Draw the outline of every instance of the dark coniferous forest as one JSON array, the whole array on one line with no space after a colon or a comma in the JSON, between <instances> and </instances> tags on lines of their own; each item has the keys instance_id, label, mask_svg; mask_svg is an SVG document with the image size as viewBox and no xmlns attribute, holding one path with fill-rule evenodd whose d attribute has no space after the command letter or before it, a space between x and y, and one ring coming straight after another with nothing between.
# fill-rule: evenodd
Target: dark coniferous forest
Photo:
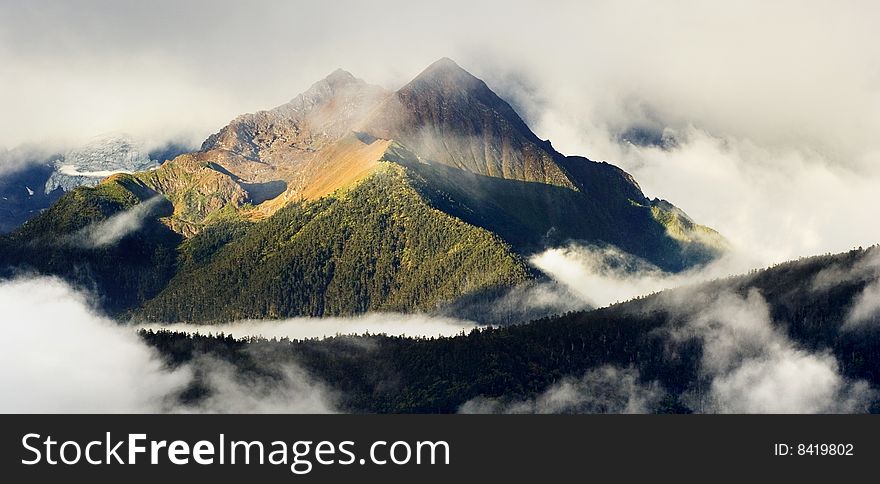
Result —
<instances>
[{"instance_id":1,"label":"dark coniferous forest","mask_svg":"<svg viewBox=\"0 0 880 484\"><path fill-rule=\"evenodd\" d=\"M709 393L712 377L704 370L704 342L695 334L679 339L671 336L707 304L723 293L745 298L755 290L766 300L773 326L792 341L793 346L806 352L833 354L842 376L880 386L880 330L875 323L846 328L846 317L855 299L876 276L862 268L878 255L879 247L794 261L745 275L659 293L599 310L578 312L500 328L476 330L461 336L423 339L377 335L336 337L320 340L295 341L255 338L241 340L225 335L186 335L164 331L140 333L145 340L159 350L173 366L207 355L232 363L247 378L271 380L278 377L277 368L284 363L297 363L322 382L326 382L341 395L341 408L354 412L457 412L465 402L480 397L516 401L534 398L565 378L578 378L591 370L608 366L636 371L641 384L654 386L660 393L647 411L683 413L707 410L699 397ZM179 398L194 404L208 392L195 383ZM831 276L838 278L832 286L822 286L822 281ZM880 411L876 403L870 403L860 411Z\"/></svg>"}]
</instances>

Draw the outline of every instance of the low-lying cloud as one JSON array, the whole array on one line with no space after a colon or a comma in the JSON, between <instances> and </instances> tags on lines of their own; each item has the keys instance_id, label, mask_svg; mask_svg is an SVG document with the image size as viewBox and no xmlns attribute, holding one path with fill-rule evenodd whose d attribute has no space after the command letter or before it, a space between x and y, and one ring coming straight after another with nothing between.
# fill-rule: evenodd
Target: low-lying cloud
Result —
<instances>
[{"instance_id":1,"label":"low-lying cloud","mask_svg":"<svg viewBox=\"0 0 880 484\"><path fill-rule=\"evenodd\" d=\"M849 329L868 326L876 326L880 320L880 279L866 286L856 299L847 317L846 323L844 327Z\"/></svg>"},{"instance_id":2,"label":"low-lying cloud","mask_svg":"<svg viewBox=\"0 0 880 484\"><path fill-rule=\"evenodd\" d=\"M172 406L165 411L180 413L296 413L300 414L335 413L336 395L334 391L294 364L288 363L280 364L274 371L276 378L254 378L243 374L231 364L211 357L203 356L196 359L188 365L194 369L201 385L205 386L209 391L208 395L193 404Z\"/></svg>"},{"instance_id":3,"label":"low-lying cloud","mask_svg":"<svg viewBox=\"0 0 880 484\"><path fill-rule=\"evenodd\" d=\"M72 244L87 248L99 248L114 245L126 236L140 230L146 220L164 199L160 196L154 196L108 218L85 227L72 236Z\"/></svg>"},{"instance_id":4,"label":"low-lying cloud","mask_svg":"<svg viewBox=\"0 0 880 484\"><path fill-rule=\"evenodd\" d=\"M97 314L85 294L77 291L58 279L41 277L0 282L0 305L3 309L2 329L4 336L0 340L0 386L5 390L0 402L0 413L146 413L169 412L277 412L322 413L335 411L333 393L292 363L276 369L281 378L270 380L244 380L227 365L203 357L177 368L169 368L159 354L140 339L134 330ZM180 404L179 396L196 378L209 392L205 399L194 406Z\"/></svg>"},{"instance_id":5,"label":"low-lying cloud","mask_svg":"<svg viewBox=\"0 0 880 484\"><path fill-rule=\"evenodd\" d=\"M393 336L426 337L451 336L472 330L478 325L474 322L455 318L417 314L383 313L368 313L361 316L312 318L307 317L278 320L249 320L229 323L206 325L179 323L166 325L158 324L142 325L142 329L155 331L162 330L186 333L213 334L224 334L239 338L246 338L250 337L304 339L329 337L341 335L383 334Z\"/></svg>"},{"instance_id":6,"label":"low-lying cloud","mask_svg":"<svg viewBox=\"0 0 880 484\"><path fill-rule=\"evenodd\" d=\"M612 247L588 246L572 243L566 246L548 249L531 257L530 262L577 297L587 306L602 307L674 287L688 285L741 273L753 267L755 263L736 254L728 254L709 264L679 273L665 272L646 261Z\"/></svg>"},{"instance_id":7,"label":"low-lying cloud","mask_svg":"<svg viewBox=\"0 0 880 484\"><path fill-rule=\"evenodd\" d=\"M168 398L187 384L190 375L186 368L168 370L157 353L143 343L134 332L96 314L89 305L86 296L73 290L59 279L37 278L0 282L0 305L3 309L2 337L0 341L0 385L5 390L0 402L0 412L156 412L164 408Z\"/></svg>"},{"instance_id":8,"label":"low-lying cloud","mask_svg":"<svg viewBox=\"0 0 880 484\"><path fill-rule=\"evenodd\" d=\"M755 260L761 266L805 256L844 251L860 245L867 246L880 242L880 225L862 222L873 218L870 201L880 189L880 171L877 162L854 166L835 159L830 154L812 149L808 145L774 147L726 134L715 134L692 126L677 130L674 135L679 141L675 147L637 146L624 142L608 147L615 161L633 174L649 196L662 196L688 212L697 222L718 230L731 244L734 251Z\"/></svg>"},{"instance_id":9,"label":"low-lying cloud","mask_svg":"<svg viewBox=\"0 0 880 484\"><path fill-rule=\"evenodd\" d=\"M843 265L836 263L824 268L814 276L810 284L812 291L819 293L844 283L859 282L864 283L864 287L854 299L845 317L842 329L845 331L874 326L880 321L880 247L871 247L865 256L851 265Z\"/></svg>"},{"instance_id":10,"label":"low-lying cloud","mask_svg":"<svg viewBox=\"0 0 880 484\"><path fill-rule=\"evenodd\" d=\"M673 343L698 339L702 344L701 373L710 380L708 393L698 392L687 397L690 408L699 412L738 413L845 413L866 411L877 395L867 382L850 380L841 374L838 362L830 352L811 352L797 346L771 319L769 305L755 289L745 297L729 293L711 296L692 291L677 291L661 298L662 304L680 322L669 331Z\"/></svg>"},{"instance_id":11,"label":"low-lying cloud","mask_svg":"<svg viewBox=\"0 0 880 484\"><path fill-rule=\"evenodd\" d=\"M479 397L468 401L460 407L459 413L478 414L549 414L572 413L652 413L666 393L657 382L647 384L640 382L638 371L633 369L623 369L611 366L605 366L587 372L580 378L567 377L552 385L538 396L525 400Z\"/></svg>"}]
</instances>

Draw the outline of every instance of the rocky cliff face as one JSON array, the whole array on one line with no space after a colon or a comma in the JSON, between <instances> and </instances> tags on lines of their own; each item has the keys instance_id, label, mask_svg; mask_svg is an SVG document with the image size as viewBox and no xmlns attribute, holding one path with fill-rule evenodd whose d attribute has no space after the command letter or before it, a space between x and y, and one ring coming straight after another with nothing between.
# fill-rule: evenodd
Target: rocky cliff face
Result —
<instances>
[{"instance_id":1,"label":"rocky cliff face","mask_svg":"<svg viewBox=\"0 0 880 484\"><path fill-rule=\"evenodd\" d=\"M411 149L426 161L439 163L479 175L576 188L557 161L563 157L535 135L531 131L509 104L496 95L486 84L463 69L450 59L444 58L434 63L409 83L385 100L376 113L363 123L363 129L376 136L394 139Z\"/></svg>"}]
</instances>

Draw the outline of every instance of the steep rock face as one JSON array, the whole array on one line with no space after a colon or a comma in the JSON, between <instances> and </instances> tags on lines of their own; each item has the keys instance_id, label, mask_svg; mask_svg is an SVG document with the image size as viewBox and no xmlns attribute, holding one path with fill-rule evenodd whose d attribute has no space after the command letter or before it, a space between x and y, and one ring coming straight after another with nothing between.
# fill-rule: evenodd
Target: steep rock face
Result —
<instances>
[{"instance_id":1,"label":"steep rock face","mask_svg":"<svg viewBox=\"0 0 880 484\"><path fill-rule=\"evenodd\" d=\"M337 70L289 102L273 109L239 116L204 142L200 151L174 159L156 173L144 178L158 190L169 195L176 207L173 226L189 236L197 233L219 213L241 212L242 217L259 219L267 217L288 203L324 196L367 175L387 147L389 141L358 138L352 130L355 124L389 94L383 88L370 85L345 71Z\"/></svg>"},{"instance_id":2,"label":"steep rock face","mask_svg":"<svg viewBox=\"0 0 880 484\"><path fill-rule=\"evenodd\" d=\"M369 84L340 69L314 84L306 91L287 103L270 110L240 116L203 143L201 151L227 150L249 158L270 163L289 162L304 158L352 131L354 124L389 94L384 89Z\"/></svg>"},{"instance_id":3,"label":"steep rock face","mask_svg":"<svg viewBox=\"0 0 880 484\"><path fill-rule=\"evenodd\" d=\"M355 78L348 72L337 70L289 102L273 109L240 116L204 142L201 152L209 156L218 158L218 164L236 176L253 183L280 181L290 184L292 192L304 189L308 184L308 173L314 170L313 165L327 159L320 153L351 133L355 123L387 96L386 90ZM294 198L296 193L287 193L289 198Z\"/></svg>"},{"instance_id":4,"label":"steep rock face","mask_svg":"<svg viewBox=\"0 0 880 484\"><path fill-rule=\"evenodd\" d=\"M560 156L548 144L535 136L509 104L496 95L486 84L461 68L451 60L445 58L436 62L386 100L372 117L364 122L364 130L380 137L394 139L415 152L426 161L437 162L475 174L514 180L537 182L573 188L574 186L556 160Z\"/></svg>"}]
</instances>

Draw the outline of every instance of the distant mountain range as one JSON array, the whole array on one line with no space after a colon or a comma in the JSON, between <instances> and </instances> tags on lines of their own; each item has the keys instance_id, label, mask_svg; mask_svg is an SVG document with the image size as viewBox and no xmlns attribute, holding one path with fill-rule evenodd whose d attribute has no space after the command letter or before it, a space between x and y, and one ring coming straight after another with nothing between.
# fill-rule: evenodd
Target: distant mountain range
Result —
<instances>
[{"instance_id":1,"label":"distant mountain range","mask_svg":"<svg viewBox=\"0 0 880 484\"><path fill-rule=\"evenodd\" d=\"M726 242L717 232L698 224L668 201L647 198L631 176L615 166L557 152L548 141L537 138L514 110L484 83L448 59L440 59L399 90L390 92L338 70L283 106L238 117L204 142L200 150L183 154L151 170L146 157L108 147L107 156L129 164L135 173L114 173L94 187L81 187L64 194L53 206L0 241L0 265L7 274L26 269L58 275L96 289L109 312L160 321L214 322L245 318L342 315L374 311L433 311L464 299L485 300L542 276L524 261L527 256L546 247L571 242L615 247L666 271L678 271L711 261L725 250ZM103 171L99 155L80 157L82 168L56 170L55 181Z\"/></svg>"},{"instance_id":2,"label":"distant mountain range","mask_svg":"<svg viewBox=\"0 0 880 484\"><path fill-rule=\"evenodd\" d=\"M15 166L6 169L0 177L0 233L9 232L50 206L64 193L80 186L95 186L103 179L115 173L129 173L156 168L163 162L187 150L174 142L149 152L130 136L123 134L106 134L93 138L81 146L57 153L49 153L21 148L0 155L0 168L6 163L13 163L3 158L14 158Z\"/></svg>"}]
</instances>

